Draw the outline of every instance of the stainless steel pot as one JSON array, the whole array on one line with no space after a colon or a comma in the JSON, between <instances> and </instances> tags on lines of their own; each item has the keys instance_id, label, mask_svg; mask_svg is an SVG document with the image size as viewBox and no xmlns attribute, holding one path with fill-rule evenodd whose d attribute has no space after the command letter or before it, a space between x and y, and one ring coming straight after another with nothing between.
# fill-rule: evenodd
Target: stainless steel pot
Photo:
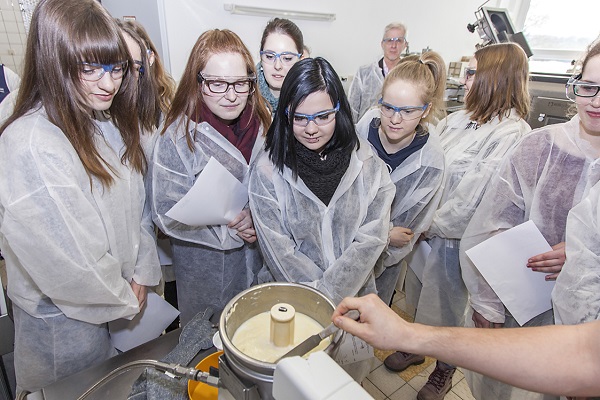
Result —
<instances>
[{"instance_id":1,"label":"stainless steel pot","mask_svg":"<svg viewBox=\"0 0 600 400\"><path fill-rule=\"evenodd\" d=\"M259 314L270 310L273 305L279 303L287 303L292 305L298 313L302 313L316 320L323 326L329 325L335 306L327 297L317 290L304 285L293 283L274 282L254 286L234 297L226 306L220 317L219 331L223 345L224 355L226 366L242 382L249 382L255 385L261 399L266 400L273 399L272 394L273 376L276 364L257 360L246 355L238 350L233 344L231 340L239 326L249 319ZM237 384L229 384L221 372L220 377L226 389L237 393L236 399L240 397L253 398L246 395L242 396L235 388L226 386L236 386ZM330 354L335 353L337 341L335 339L325 351Z\"/></svg>"}]
</instances>

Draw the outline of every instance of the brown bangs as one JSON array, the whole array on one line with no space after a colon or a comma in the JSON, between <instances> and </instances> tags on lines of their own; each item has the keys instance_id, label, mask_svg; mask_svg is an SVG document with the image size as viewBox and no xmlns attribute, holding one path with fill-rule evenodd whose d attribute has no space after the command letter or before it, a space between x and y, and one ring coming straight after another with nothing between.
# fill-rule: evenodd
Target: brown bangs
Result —
<instances>
[{"instance_id":1,"label":"brown bangs","mask_svg":"<svg viewBox=\"0 0 600 400\"><path fill-rule=\"evenodd\" d=\"M129 54L126 48L122 44L118 30L111 29L111 22L99 20L98 15L90 10L76 17L74 15L74 21L72 26L73 32L78 32L79 34L68 35L74 43L69 44L77 63L84 62L90 62L104 64L113 64L129 60Z\"/></svg>"}]
</instances>

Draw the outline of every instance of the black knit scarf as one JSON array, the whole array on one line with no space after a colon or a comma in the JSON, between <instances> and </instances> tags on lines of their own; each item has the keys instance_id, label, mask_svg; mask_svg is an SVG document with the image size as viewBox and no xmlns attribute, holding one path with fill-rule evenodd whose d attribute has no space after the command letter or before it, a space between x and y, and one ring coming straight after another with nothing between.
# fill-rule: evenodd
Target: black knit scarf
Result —
<instances>
[{"instance_id":1,"label":"black knit scarf","mask_svg":"<svg viewBox=\"0 0 600 400\"><path fill-rule=\"evenodd\" d=\"M339 150L335 150L329 153L323 158L317 153L309 149L297 142L295 146L297 150L298 174L310 190L326 205L328 205L350 163L350 153L346 153Z\"/></svg>"}]
</instances>

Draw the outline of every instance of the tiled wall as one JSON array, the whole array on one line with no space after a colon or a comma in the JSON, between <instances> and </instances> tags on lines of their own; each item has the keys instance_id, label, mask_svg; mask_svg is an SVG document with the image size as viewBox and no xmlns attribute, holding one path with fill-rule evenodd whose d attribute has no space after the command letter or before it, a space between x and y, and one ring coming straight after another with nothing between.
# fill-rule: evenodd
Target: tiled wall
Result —
<instances>
[{"instance_id":1,"label":"tiled wall","mask_svg":"<svg viewBox=\"0 0 600 400\"><path fill-rule=\"evenodd\" d=\"M26 39L25 29L19 3L17 0L0 0L0 62L20 75L24 52Z\"/></svg>"}]
</instances>

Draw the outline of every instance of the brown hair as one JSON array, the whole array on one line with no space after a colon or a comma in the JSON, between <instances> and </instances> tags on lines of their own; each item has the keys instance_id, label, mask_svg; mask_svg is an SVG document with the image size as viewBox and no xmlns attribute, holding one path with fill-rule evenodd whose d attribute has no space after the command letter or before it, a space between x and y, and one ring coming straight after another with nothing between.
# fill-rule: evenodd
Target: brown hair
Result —
<instances>
[{"instance_id":1,"label":"brown hair","mask_svg":"<svg viewBox=\"0 0 600 400\"><path fill-rule=\"evenodd\" d=\"M483 47L475 52L475 57L477 61L477 68L475 78L465 100L465 109L471 113L471 120L481 124L486 123L497 116L501 119L510 114L511 109L515 109L518 116L523 119L527 116L530 106L530 98L528 90L528 60L525 53L519 45L512 43L502 43Z\"/></svg>"},{"instance_id":2,"label":"brown hair","mask_svg":"<svg viewBox=\"0 0 600 400\"><path fill-rule=\"evenodd\" d=\"M274 18L268 22L263 32L260 45L260 51L264 50L265 43L268 36L273 33L283 34L289 36L295 43L298 53L303 54L304 50L303 34L297 25L290 20L281 18Z\"/></svg>"},{"instance_id":3,"label":"brown hair","mask_svg":"<svg viewBox=\"0 0 600 400\"><path fill-rule=\"evenodd\" d=\"M149 131L155 129L159 126L162 116L167 114L174 96L176 88L176 84L173 78L169 75L165 69L155 46L144 27L136 21L127 21L117 20L118 27L130 36L140 45L145 73L143 77L140 77L138 103L140 122L145 130ZM150 63L151 57L154 57L154 63Z\"/></svg>"},{"instance_id":4,"label":"brown hair","mask_svg":"<svg viewBox=\"0 0 600 400\"><path fill-rule=\"evenodd\" d=\"M435 118L439 119L445 116L445 104L443 99L446 81L446 66L441 56L436 52L432 51L428 51L419 56L413 55L402 58L398 65L389 72L384 81L382 89L382 95L390 85L399 80L407 81L419 87L420 91L420 98L424 105L431 103L431 108L429 113L426 117L422 119L421 123L431 122Z\"/></svg>"},{"instance_id":5,"label":"brown hair","mask_svg":"<svg viewBox=\"0 0 600 400\"><path fill-rule=\"evenodd\" d=\"M587 48L587 50L576 63L573 76L576 79L580 79L584 69L591 58L600 55L600 39L595 39ZM575 102L570 104L567 113L567 117L572 117L578 113L577 106Z\"/></svg>"},{"instance_id":6,"label":"brown hair","mask_svg":"<svg viewBox=\"0 0 600 400\"><path fill-rule=\"evenodd\" d=\"M43 107L50 121L61 129L77 153L88 175L97 177L106 187L112 184L111 167L102 159L94 143L94 137L98 130L94 122L91 111L84 101L84 91L80 76L82 62L92 62L110 64L126 61L132 63L125 43L119 32L113 19L96 0L41 0L34 10L27 42L22 81L19 89L14 112L0 128L0 134L13 122L30 111ZM123 75L121 86L113 101L108 113L121 135L126 147L122 159L123 163L128 162L137 171L144 172L146 163L140 143L139 130L135 100L137 95L135 78L128 72Z\"/></svg>"},{"instance_id":7,"label":"brown hair","mask_svg":"<svg viewBox=\"0 0 600 400\"><path fill-rule=\"evenodd\" d=\"M181 116L188 116L185 127L188 132L191 118L196 118L196 111L203 100L201 93L201 85L198 81L197 76L205 67L210 57L216 54L227 53L236 53L242 56L249 76L256 76L256 71L252 57L250 53L242 41L233 31L215 29L204 32L197 40L192 50L173 100L172 106L166 118L162 134ZM258 118L263 126L263 133L267 131L271 121L270 114L262 97L256 91L249 95L246 107L251 107L253 118ZM185 135L190 150L194 151L194 144L190 135Z\"/></svg>"},{"instance_id":8,"label":"brown hair","mask_svg":"<svg viewBox=\"0 0 600 400\"><path fill-rule=\"evenodd\" d=\"M576 64L581 64L581 68L580 73L582 73L590 59L598 55L600 55L600 40L596 40L590 44L587 49L587 51L585 55L581 61Z\"/></svg>"}]
</instances>

